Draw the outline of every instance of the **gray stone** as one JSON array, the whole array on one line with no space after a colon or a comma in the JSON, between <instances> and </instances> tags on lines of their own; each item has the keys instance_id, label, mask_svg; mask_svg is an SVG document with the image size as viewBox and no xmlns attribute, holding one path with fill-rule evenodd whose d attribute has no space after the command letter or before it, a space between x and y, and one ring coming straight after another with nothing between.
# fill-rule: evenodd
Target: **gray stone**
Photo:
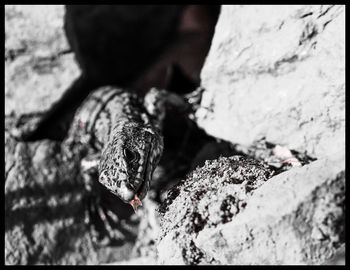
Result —
<instances>
[{"instance_id":1,"label":"gray stone","mask_svg":"<svg viewBox=\"0 0 350 270\"><path fill-rule=\"evenodd\" d=\"M248 146L254 141L264 137L268 141L318 158L344 149L345 143L345 6L314 6L310 5L300 6L256 6L222 6L211 48L201 73L202 85L205 89L200 109L196 113L199 125L212 135L232 142Z\"/></svg>"},{"instance_id":2,"label":"gray stone","mask_svg":"<svg viewBox=\"0 0 350 270\"><path fill-rule=\"evenodd\" d=\"M77 176L77 167L72 164L65 164L57 153L58 143L45 140L30 144L14 142L8 134L5 146L6 161L5 188L5 263L9 265L18 264L81 264L97 262L97 257L91 242L89 233L84 222L84 189L82 181Z\"/></svg>"},{"instance_id":3,"label":"gray stone","mask_svg":"<svg viewBox=\"0 0 350 270\"><path fill-rule=\"evenodd\" d=\"M227 223L234 219L246 206L247 198L272 175L272 171L259 162L239 156L234 156L227 158L222 157L217 160L206 161L203 167L199 167L195 170L177 186L173 187L169 193L167 199L160 209L161 216L159 242L157 247L158 253L158 262L161 264L214 264L218 263L217 256L209 256L203 252L204 248L198 248L194 241L197 234L206 229L210 232L219 224ZM216 239L210 239L215 243Z\"/></svg>"},{"instance_id":4,"label":"gray stone","mask_svg":"<svg viewBox=\"0 0 350 270\"><path fill-rule=\"evenodd\" d=\"M341 152L339 155L333 156L316 161L306 166L289 170L272 178L262 186L248 199L246 208L229 223L219 225L214 229L206 228L199 232L194 241L197 247L204 253L215 258L223 264L320 264L330 259L345 242L345 166L344 157Z\"/></svg>"},{"instance_id":5,"label":"gray stone","mask_svg":"<svg viewBox=\"0 0 350 270\"><path fill-rule=\"evenodd\" d=\"M161 228L158 247L158 264L316 264L328 263L345 244L345 166L343 153L336 154L304 166L295 168L268 179L270 174L268 170L242 157L222 158L208 162L202 167L195 170L179 187L172 190L168 196L169 200L161 220ZM251 190L246 188L253 183Z\"/></svg>"},{"instance_id":6,"label":"gray stone","mask_svg":"<svg viewBox=\"0 0 350 270\"><path fill-rule=\"evenodd\" d=\"M84 222L83 192L84 188L82 183L77 176L77 164L64 164L59 153L60 144L48 140L32 143L17 143L7 131L11 131L15 124L14 116L47 110L60 96L73 80L78 76L79 72L72 53L66 53L69 48L63 30L63 22L64 6L52 6L6 5L5 10L5 115L5 178L5 264L65 264L96 263L97 258Z\"/></svg>"},{"instance_id":7,"label":"gray stone","mask_svg":"<svg viewBox=\"0 0 350 270\"><path fill-rule=\"evenodd\" d=\"M53 102L57 101L69 85L78 77L80 72L74 58L73 53L68 53L69 47L63 29L63 24L64 6L60 5L7 5L5 8L5 114L15 113L18 116L22 114L47 110L51 106Z\"/></svg>"},{"instance_id":8,"label":"gray stone","mask_svg":"<svg viewBox=\"0 0 350 270\"><path fill-rule=\"evenodd\" d=\"M344 241L344 222L345 100L345 6L222 6L211 48L201 74L202 85L205 89L200 108L196 113L198 123L209 134L249 148L254 142L263 138L267 141L308 155L320 160L300 168L295 168L271 179L254 193L247 203L245 211L236 216L230 223L218 225L216 229L206 228L198 233L194 243L202 252L224 264L317 264L329 259Z\"/></svg>"}]
</instances>

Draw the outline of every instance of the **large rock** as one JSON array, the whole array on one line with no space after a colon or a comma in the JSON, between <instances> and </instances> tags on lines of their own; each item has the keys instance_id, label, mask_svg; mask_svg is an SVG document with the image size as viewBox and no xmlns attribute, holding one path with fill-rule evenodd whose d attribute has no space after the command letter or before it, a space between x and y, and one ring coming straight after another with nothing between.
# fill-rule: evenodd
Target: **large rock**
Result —
<instances>
[{"instance_id":1,"label":"large rock","mask_svg":"<svg viewBox=\"0 0 350 270\"><path fill-rule=\"evenodd\" d=\"M206 228L210 231L220 224L228 223L245 208L247 199L255 189L264 184L272 174L272 171L263 164L251 159L247 159L241 156L233 156L228 158L221 157L218 160L206 161L203 167L199 167L190 174L186 179L176 186L172 188L166 200L160 209L161 217L158 251L158 262L161 264L215 264L220 262L215 256L211 256L205 253L202 248L198 248L194 241L198 233Z\"/></svg>"},{"instance_id":2,"label":"large rock","mask_svg":"<svg viewBox=\"0 0 350 270\"><path fill-rule=\"evenodd\" d=\"M268 179L271 175L268 169L264 169L263 165L241 157L222 158L208 162L188 176L178 188L173 188L168 198L161 221L158 249L158 263L163 264L314 264L327 263L345 243L345 169L344 156L341 152L301 167L297 167Z\"/></svg>"},{"instance_id":3,"label":"large rock","mask_svg":"<svg viewBox=\"0 0 350 270\"><path fill-rule=\"evenodd\" d=\"M316 161L301 168L296 168L272 178L258 189L254 193L248 200L245 210L229 223L220 225L213 229L203 229L194 241L197 247L205 254L214 258L224 264L320 264L330 259L345 242L345 166L343 154Z\"/></svg>"},{"instance_id":4,"label":"large rock","mask_svg":"<svg viewBox=\"0 0 350 270\"><path fill-rule=\"evenodd\" d=\"M89 233L84 222L84 185L77 177L77 168L72 164L64 164L57 153L59 148L58 143L45 140L30 144L20 143L16 144L7 133L6 138L5 150L6 158L5 190L5 264L77 264L97 262L97 256L92 245Z\"/></svg>"},{"instance_id":5,"label":"large rock","mask_svg":"<svg viewBox=\"0 0 350 270\"><path fill-rule=\"evenodd\" d=\"M201 74L202 85L205 89L201 105L201 109L197 111L198 122L210 135L248 146L255 140L265 137L267 141L301 152L307 152L310 156L319 157L344 149L345 143L345 6L308 6L223 6L216 28L210 51Z\"/></svg>"},{"instance_id":6,"label":"large rock","mask_svg":"<svg viewBox=\"0 0 350 270\"><path fill-rule=\"evenodd\" d=\"M292 170L273 178L254 193L244 212L228 224L220 225L214 230L207 228L200 232L194 242L196 247L206 254L215 258L222 263L243 264L282 264L314 264L325 262L344 241L344 223L345 99L345 6L223 6L216 28L211 48L201 74L202 85L205 89L200 108L196 114L198 122L210 135L249 147L256 141L263 138L268 142L286 147L313 157L319 160L302 168Z\"/></svg>"},{"instance_id":7,"label":"large rock","mask_svg":"<svg viewBox=\"0 0 350 270\"><path fill-rule=\"evenodd\" d=\"M15 142L9 133L5 133L5 264L69 264L92 263L97 261L96 253L93 249L89 234L84 223L83 186L76 177L77 172L74 164L69 165L63 163L59 154L59 144L55 142L43 141L28 144ZM14 127L15 119L8 114L22 115L47 110L60 96L79 73L72 54L67 52L69 48L63 30L63 24L64 6L42 6L8 5L5 8L5 110L6 118L5 129L10 130Z\"/></svg>"},{"instance_id":8,"label":"large rock","mask_svg":"<svg viewBox=\"0 0 350 270\"><path fill-rule=\"evenodd\" d=\"M5 8L5 114L15 113L17 116L21 114L47 110L53 103L59 99L62 94L74 79L78 77L80 72L75 62L73 53L69 53L69 47L64 33L63 26L64 6L60 5L30 6L32 5L7 5Z\"/></svg>"}]
</instances>

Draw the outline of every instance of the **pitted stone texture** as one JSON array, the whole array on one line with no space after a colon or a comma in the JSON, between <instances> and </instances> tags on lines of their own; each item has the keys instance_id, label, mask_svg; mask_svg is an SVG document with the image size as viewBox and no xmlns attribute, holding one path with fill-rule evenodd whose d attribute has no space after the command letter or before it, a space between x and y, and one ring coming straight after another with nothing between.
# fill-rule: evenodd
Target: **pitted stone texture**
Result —
<instances>
[{"instance_id":1,"label":"pitted stone texture","mask_svg":"<svg viewBox=\"0 0 350 270\"><path fill-rule=\"evenodd\" d=\"M268 182L255 191L253 195L248 199L245 211L237 215L231 222L218 225L215 229L206 228L200 232L194 240L196 246L209 256L213 257L222 264L319 264L327 262L345 244L345 169L344 154L340 153L312 163L303 167L295 168L271 178Z\"/></svg>"},{"instance_id":2,"label":"pitted stone texture","mask_svg":"<svg viewBox=\"0 0 350 270\"><path fill-rule=\"evenodd\" d=\"M201 73L202 85L205 89L200 109L196 113L199 125L212 135L232 142L248 146L255 140L265 137L267 141L319 158L344 149L345 143L345 6L222 6L211 48Z\"/></svg>"},{"instance_id":3,"label":"pitted stone texture","mask_svg":"<svg viewBox=\"0 0 350 270\"><path fill-rule=\"evenodd\" d=\"M83 183L77 178L78 167L74 164L64 164L58 153L59 143L46 140L33 143L17 143L5 132L6 141L5 146L5 166L6 170L5 175L5 264L9 265L48 264L76 264L97 263L97 257L91 242L89 233L84 222L84 200Z\"/></svg>"},{"instance_id":4,"label":"pitted stone texture","mask_svg":"<svg viewBox=\"0 0 350 270\"><path fill-rule=\"evenodd\" d=\"M73 53L65 53L69 48L63 29L64 19L64 6L60 5L5 5L5 12L5 114L15 113L17 115L27 113L47 110L51 106L53 102L57 101L65 90L80 73L74 59Z\"/></svg>"},{"instance_id":5,"label":"pitted stone texture","mask_svg":"<svg viewBox=\"0 0 350 270\"><path fill-rule=\"evenodd\" d=\"M210 231L220 224L228 223L245 208L247 199L255 189L264 184L272 175L272 171L262 164L256 161L239 156L233 156L228 158L220 158L216 160L208 161L201 167L199 167L189 175L178 185L171 189L165 202L159 210L161 214L160 232L158 248L158 262L161 264L214 264L218 263L215 257L208 256L193 243L196 235L206 228Z\"/></svg>"}]
</instances>

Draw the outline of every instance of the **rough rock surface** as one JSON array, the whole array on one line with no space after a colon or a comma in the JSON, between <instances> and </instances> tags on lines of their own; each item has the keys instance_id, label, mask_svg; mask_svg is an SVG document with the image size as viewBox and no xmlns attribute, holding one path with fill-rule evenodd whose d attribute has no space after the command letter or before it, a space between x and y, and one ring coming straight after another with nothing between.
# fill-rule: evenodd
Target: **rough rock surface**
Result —
<instances>
[{"instance_id":1,"label":"rough rock surface","mask_svg":"<svg viewBox=\"0 0 350 270\"><path fill-rule=\"evenodd\" d=\"M163 264L319 264L327 262L345 243L345 168L344 157L341 153L298 168L294 168L271 178L265 183L271 173L256 162L247 162L245 158L232 157L209 162L189 175L180 188L173 188L169 195L161 222L161 228L158 247L158 263ZM254 183L253 189L249 188L251 183Z\"/></svg>"},{"instance_id":2,"label":"rough rock surface","mask_svg":"<svg viewBox=\"0 0 350 270\"><path fill-rule=\"evenodd\" d=\"M66 88L71 84L74 79L78 77L80 72L74 60L73 53L69 53L69 47L63 29L63 21L64 7L61 5L29 6L31 5L5 5L5 12L5 114L13 113L17 115L47 110L51 106L53 102L57 101Z\"/></svg>"},{"instance_id":3,"label":"rough rock surface","mask_svg":"<svg viewBox=\"0 0 350 270\"><path fill-rule=\"evenodd\" d=\"M64 264L93 263L96 259L96 254L92 249L91 242L83 220L83 201L82 184L73 176L77 173L74 167L62 163L58 154L59 144L55 142L45 141L28 144L15 142L7 131L14 127L15 119L8 115L20 116L46 110L55 102L79 72L72 55L64 53L69 49L63 31L63 6L42 6L8 5L5 8L5 119L5 187L5 264L52 264L59 263Z\"/></svg>"},{"instance_id":4,"label":"rough rock surface","mask_svg":"<svg viewBox=\"0 0 350 270\"><path fill-rule=\"evenodd\" d=\"M201 73L202 85L206 90L201 103L202 108L197 111L198 123L211 135L236 143L248 146L255 140L265 137L267 141L284 146L317 158L344 149L345 141L345 6L320 6L316 5L294 6L274 6L248 5L246 6L222 6L211 48Z\"/></svg>"},{"instance_id":5,"label":"rough rock surface","mask_svg":"<svg viewBox=\"0 0 350 270\"><path fill-rule=\"evenodd\" d=\"M5 156L11 158L6 160L5 193L5 264L31 264L35 263L44 264L76 264L86 261L91 263L96 259L96 255L93 251L89 235L85 227L84 220L82 184L76 176L77 171L68 164L63 164L57 154L58 143L47 141L29 144L21 143L15 144L11 137L5 134Z\"/></svg>"},{"instance_id":6,"label":"rough rock surface","mask_svg":"<svg viewBox=\"0 0 350 270\"><path fill-rule=\"evenodd\" d=\"M207 256L202 250L198 248L194 242L196 235L206 228L210 231L219 224L223 224L229 222L245 208L247 199L255 189L263 184L272 174L272 170L260 163L252 159L248 159L241 156L233 156L228 158L220 158L217 160L207 161L203 167L199 167L194 171L183 181L171 189L166 200L160 208L161 218L161 229L159 237L159 243L157 247L158 253L158 263L163 264L214 264L218 262L215 256Z\"/></svg>"},{"instance_id":7,"label":"rough rock surface","mask_svg":"<svg viewBox=\"0 0 350 270\"><path fill-rule=\"evenodd\" d=\"M248 199L245 211L236 216L230 223L220 225L213 230L205 229L200 232L194 241L197 247L210 256L214 257L223 264L320 264L331 258L335 253L345 242L345 169L344 156L340 155L319 160L300 168L295 168L271 178L267 183L256 190L252 196Z\"/></svg>"}]
</instances>

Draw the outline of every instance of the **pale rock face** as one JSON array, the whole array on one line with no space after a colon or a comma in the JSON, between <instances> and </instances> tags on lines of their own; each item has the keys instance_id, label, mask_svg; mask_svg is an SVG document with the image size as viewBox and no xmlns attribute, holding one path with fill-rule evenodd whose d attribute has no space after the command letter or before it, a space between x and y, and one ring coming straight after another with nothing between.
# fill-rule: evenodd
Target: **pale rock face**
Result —
<instances>
[{"instance_id":1,"label":"pale rock face","mask_svg":"<svg viewBox=\"0 0 350 270\"><path fill-rule=\"evenodd\" d=\"M205 166L196 169L193 174L188 176L177 195L162 218L158 247L158 264L231 264L235 265L298 264L321 264L332 258L345 244L345 155L341 152L313 162L302 167L297 167L268 179L265 183L259 174L257 168L247 162L229 164L229 159L221 159L206 162ZM245 185L251 181L256 182L253 189L246 189ZM195 201L196 194L200 194L198 201ZM228 198L235 198L226 204ZM242 179L242 183L234 179ZM227 173L221 174L222 169Z\"/></svg>"},{"instance_id":2,"label":"pale rock face","mask_svg":"<svg viewBox=\"0 0 350 270\"><path fill-rule=\"evenodd\" d=\"M204 229L200 231L194 241L197 247L208 256L213 257L222 264L319 264L333 256L344 243L345 229L344 223L345 219L345 164L343 155L334 155L314 162L301 168L296 168L272 178L259 188L254 193L247 202L247 206L245 210L229 223L219 225L214 229Z\"/></svg>"},{"instance_id":3,"label":"pale rock face","mask_svg":"<svg viewBox=\"0 0 350 270\"><path fill-rule=\"evenodd\" d=\"M344 149L345 143L345 6L223 6L216 28L211 48L201 74L202 85L206 90L203 96L201 107L197 112L198 122L208 133L217 137L248 146L255 140L265 136L266 140L302 152L306 151L310 156L319 157Z\"/></svg>"},{"instance_id":4,"label":"pale rock face","mask_svg":"<svg viewBox=\"0 0 350 270\"><path fill-rule=\"evenodd\" d=\"M53 103L59 99L62 94L73 81L78 77L80 72L75 60L72 52L68 53L69 46L64 33L63 25L64 5L43 6L19 5L5 5L5 12L5 114L15 113L16 115L47 110Z\"/></svg>"},{"instance_id":5,"label":"pale rock face","mask_svg":"<svg viewBox=\"0 0 350 270\"><path fill-rule=\"evenodd\" d=\"M201 252L203 258L215 258L215 262L221 264L319 264L327 262L339 249L344 249L345 223L345 38L345 6L306 6L222 6L211 47L201 74L202 85L205 90L202 99L200 108L196 113L197 122L207 133L219 138L248 147L255 141L265 137L268 142L305 153L318 160L299 168L294 168L271 178L248 198L246 208L226 223L219 223L183 237L192 239L192 245ZM159 263L186 264L180 253L181 240L173 236L175 229L170 231L159 243ZM167 215L174 214L173 223L186 216L182 212L189 213L178 207L177 212L170 209ZM208 208L215 198L211 197L203 207L202 202L193 203L193 207ZM199 176L202 182L205 177Z\"/></svg>"}]
</instances>

